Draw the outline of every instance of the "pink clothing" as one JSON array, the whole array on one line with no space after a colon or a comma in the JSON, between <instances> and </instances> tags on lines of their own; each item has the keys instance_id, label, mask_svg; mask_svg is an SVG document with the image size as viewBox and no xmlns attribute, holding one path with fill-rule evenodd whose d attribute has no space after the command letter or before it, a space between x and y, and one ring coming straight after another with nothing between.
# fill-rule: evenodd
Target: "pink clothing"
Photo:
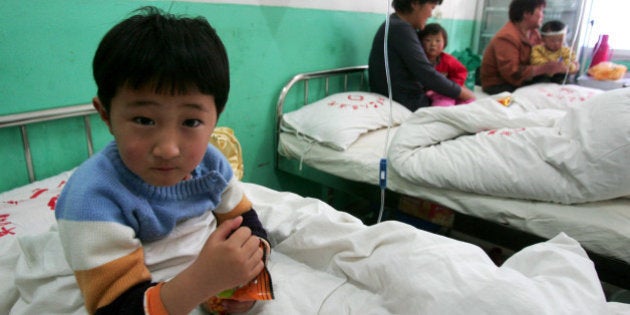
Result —
<instances>
[{"instance_id":1,"label":"pink clothing","mask_svg":"<svg viewBox=\"0 0 630 315\"><path fill-rule=\"evenodd\" d=\"M427 95L431 100L431 105L434 106L451 106L456 105L457 102L456 99L442 95L443 94L436 93L432 91L427 91Z\"/></svg>"}]
</instances>

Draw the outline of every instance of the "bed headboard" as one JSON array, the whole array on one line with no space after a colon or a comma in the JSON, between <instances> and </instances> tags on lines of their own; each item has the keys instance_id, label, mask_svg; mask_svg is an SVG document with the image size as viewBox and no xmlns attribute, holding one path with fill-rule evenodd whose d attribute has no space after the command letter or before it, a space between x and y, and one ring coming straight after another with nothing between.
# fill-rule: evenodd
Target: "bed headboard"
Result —
<instances>
[{"instance_id":1,"label":"bed headboard","mask_svg":"<svg viewBox=\"0 0 630 315\"><path fill-rule=\"evenodd\" d=\"M274 138L274 158L277 168L278 155L277 150L280 127L280 123L283 113L296 109L311 102L325 97L334 93L349 91L367 91L369 87L367 79L367 65L360 65L358 66L344 67L312 72L301 73L297 74L285 84L280 93L276 107Z\"/></svg>"},{"instance_id":2,"label":"bed headboard","mask_svg":"<svg viewBox=\"0 0 630 315\"><path fill-rule=\"evenodd\" d=\"M84 104L22 113L0 116L0 130L4 142L3 146L7 151L2 150L6 158L8 155L13 157L12 161L19 160L20 150L18 142L21 142L21 147L24 164L23 166L28 177L28 182L32 182L46 176L37 176L34 165L32 145L33 139L29 135L29 128L48 122L59 121L73 118L76 119L82 119L83 136L87 145L84 156L88 157L94 153L94 142L90 117L96 114L96 111L91 104ZM1 192L18 186L24 183L22 179L10 178L15 175L10 173L3 177L0 189ZM74 132L75 128L70 128L62 127L64 133ZM44 128L43 130L39 130L38 135L49 133L50 128ZM66 136L73 138L82 136L75 133ZM64 158L52 156L50 163L54 159ZM21 170L14 170L18 173L24 173L23 169ZM13 138L16 133L21 140ZM10 165L6 167L15 167L13 162ZM39 140L45 142L49 142L49 140ZM6 145L7 142L13 145Z\"/></svg>"}]
</instances>

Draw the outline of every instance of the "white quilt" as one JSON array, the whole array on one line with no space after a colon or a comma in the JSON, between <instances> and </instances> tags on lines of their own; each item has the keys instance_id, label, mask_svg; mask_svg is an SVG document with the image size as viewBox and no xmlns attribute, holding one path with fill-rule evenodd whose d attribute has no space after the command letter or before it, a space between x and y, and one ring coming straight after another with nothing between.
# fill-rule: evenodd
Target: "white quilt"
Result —
<instances>
[{"instance_id":1,"label":"white quilt","mask_svg":"<svg viewBox=\"0 0 630 315\"><path fill-rule=\"evenodd\" d=\"M420 109L401 125L391 143L388 157L391 165L402 177L421 185L502 197L536 200L569 204L606 200L630 195L630 104L630 88L604 92L577 86L562 86L554 84L540 84L517 90L512 96L512 103L508 108L491 98L486 98L467 105L451 107L434 107Z\"/></svg>"},{"instance_id":2,"label":"white quilt","mask_svg":"<svg viewBox=\"0 0 630 315\"><path fill-rule=\"evenodd\" d=\"M268 231L273 248L269 263L276 298L272 301L258 302L248 314L551 314L629 314L630 305L606 301L592 263L577 242L562 233L549 241L526 248L512 256L502 267L496 267L481 249L475 246L418 230L402 223L387 222L368 227L347 213L337 211L321 201L272 190L253 184L245 184L246 190ZM33 233L16 228L16 237L0 237L0 276L0 314L84 314L82 299L71 272L63 258L55 230L42 230L45 226L54 227L54 219L37 226ZM0 200L1 209L7 218L18 218L13 211L17 199L7 202ZM50 210L43 202L38 212L46 216ZM21 223L14 221L3 221L17 227ZM54 194L56 189L45 191Z\"/></svg>"}]
</instances>

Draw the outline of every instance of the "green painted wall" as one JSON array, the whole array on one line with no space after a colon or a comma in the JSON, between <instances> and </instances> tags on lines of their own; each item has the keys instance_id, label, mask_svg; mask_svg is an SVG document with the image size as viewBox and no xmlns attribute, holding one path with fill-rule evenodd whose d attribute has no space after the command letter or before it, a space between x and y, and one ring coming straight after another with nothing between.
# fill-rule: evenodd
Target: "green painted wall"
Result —
<instances>
[{"instance_id":1,"label":"green painted wall","mask_svg":"<svg viewBox=\"0 0 630 315\"><path fill-rule=\"evenodd\" d=\"M5 0L0 3L0 76L0 115L69 105L90 103L96 89L91 76L91 61L96 46L107 30L141 5L155 5L173 13L205 16L217 30L226 45L231 62L232 88L226 109L219 121L219 125L232 127L240 140L244 151L245 181L259 183L276 189L300 191L306 185L303 181L281 174L275 174L273 167L273 126L275 107L280 88L296 73L367 63L372 36L384 19L382 14L299 9L278 7L156 1L113 0L109 1L63 0L39 1ZM70 168L85 158L85 140L60 136L70 129L80 128L82 120L71 119L60 124L44 123L29 129L35 145L42 144L33 153L38 177L42 178ZM18 129L0 130L0 152L8 161L1 174L0 191L26 182L21 145L16 139ZM470 21L441 21L450 33L448 50L452 51L470 46L473 28ZM92 122L98 150L111 139L106 129L95 117ZM63 161L49 157L64 155Z\"/></svg>"}]
</instances>

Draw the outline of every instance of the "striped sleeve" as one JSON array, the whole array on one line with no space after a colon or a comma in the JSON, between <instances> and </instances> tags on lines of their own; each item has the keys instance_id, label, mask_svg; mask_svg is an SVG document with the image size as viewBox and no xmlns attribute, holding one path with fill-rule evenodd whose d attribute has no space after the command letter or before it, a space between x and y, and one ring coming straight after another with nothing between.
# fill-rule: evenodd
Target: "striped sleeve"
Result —
<instances>
[{"instance_id":1,"label":"striped sleeve","mask_svg":"<svg viewBox=\"0 0 630 315\"><path fill-rule=\"evenodd\" d=\"M150 288L145 292L144 297L144 301L143 305L145 314L152 315L168 315L168 312L163 304L160 296L160 292L162 287L164 283L162 282Z\"/></svg>"},{"instance_id":2,"label":"striped sleeve","mask_svg":"<svg viewBox=\"0 0 630 315\"><path fill-rule=\"evenodd\" d=\"M97 309L107 306L139 283L150 281L151 275L144 263L144 253L139 241L134 238L134 233L132 229L116 222L98 221L86 221L58 220L60 235L64 246L64 250L71 267L74 271L77 282L84 296L86 308L90 314L94 314Z\"/></svg>"},{"instance_id":3,"label":"striped sleeve","mask_svg":"<svg viewBox=\"0 0 630 315\"><path fill-rule=\"evenodd\" d=\"M221 201L217 207L214 211L215 213L224 214L231 212L237 213L235 216L245 212L252 208L252 203L246 196L243 189L242 184L234 175L228 183L228 185L224 191L221 196Z\"/></svg>"}]
</instances>

